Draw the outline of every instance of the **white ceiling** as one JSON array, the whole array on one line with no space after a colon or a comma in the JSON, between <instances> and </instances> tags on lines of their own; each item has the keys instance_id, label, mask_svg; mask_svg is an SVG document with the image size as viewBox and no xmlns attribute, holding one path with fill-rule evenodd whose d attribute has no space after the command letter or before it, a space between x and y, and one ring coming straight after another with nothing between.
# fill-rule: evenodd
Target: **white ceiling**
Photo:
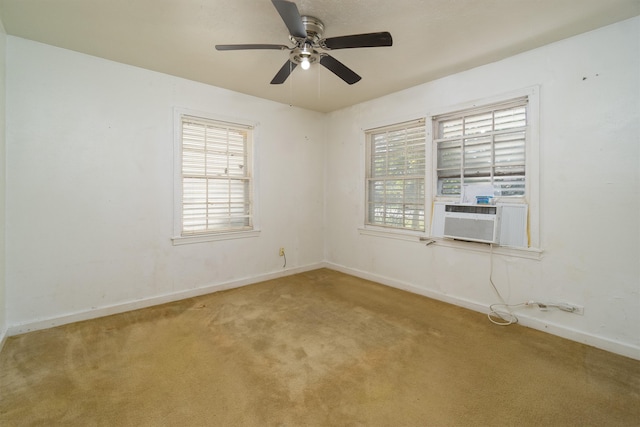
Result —
<instances>
[{"instance_id":1,"label":"white ceiling","mask_svg":"<svg viewBox=\"0 0 640 427\"><path fill-rule=\"evenodd\" d=\"M334 50L330 54L362 76L362 81L350 86L323 67L315 64L308 72L297 68L283 85L269 85L271 79L288 58L288 52L275 50L245 51L216 51L213 45L244 43L289 44L287 28L269 0L0 0L0 16L8 34L284 103L322 112L332 111L494 61L640 14L640 0L295 0L301 15L315 16L325 23L325 37L385 31L393 35L393 47Z\"/></svg>"}]
</instances>

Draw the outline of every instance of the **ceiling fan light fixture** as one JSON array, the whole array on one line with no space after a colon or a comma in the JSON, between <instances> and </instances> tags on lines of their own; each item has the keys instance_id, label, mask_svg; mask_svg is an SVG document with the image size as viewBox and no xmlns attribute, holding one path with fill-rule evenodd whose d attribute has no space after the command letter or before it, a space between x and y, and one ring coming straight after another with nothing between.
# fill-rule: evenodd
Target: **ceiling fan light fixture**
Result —
<instances>
[{"instance_id":1,"label":"ceiling fan light fixture","mask_svg":"<svg viewBox=\"0 0 640 427\"><path fill-rule=\"evenodd\" d=\"M305 43L303 46L293 49L290 55L290 60L294 63L300 65L303 70L308 70L312 64L318 62L320 58L320 54L309 44Z\"/></svg>"},{"instance_id":2,"label":"ceiling fan light fixture","mask_svg":"<svg viewBox=\"0 0 640 427\"><path fill-rule=\"evenodd\" d=\"M372 47L393 46L392 38L390 32L380 32L323 38L324 30L324 24L317 18L305 15L300 15L297 6L293 1L285 0L271 0L278 13L289 31L289 39L294 45L293 47L271 44L252 44L216 45L216 50L235 50L258 49L289 50L289 58L271 80L271 84L282 84L299 64L303 70L309 69L312 64L318 63L336 75L349 85L356 83L362 78L356 73L334 57L318 50L328 50Z\"/></svg>"}]
</instances>

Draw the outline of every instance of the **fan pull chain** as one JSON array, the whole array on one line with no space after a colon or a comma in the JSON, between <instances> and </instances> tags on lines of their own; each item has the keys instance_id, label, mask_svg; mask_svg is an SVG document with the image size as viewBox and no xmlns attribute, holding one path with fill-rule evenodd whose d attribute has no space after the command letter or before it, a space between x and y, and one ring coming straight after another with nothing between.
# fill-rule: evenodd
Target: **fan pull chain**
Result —
<instances>
[{"instance_id":1,"label":"fan pull chain","mask_svg":"<svg viewBox=\"0 0 640 427\"><path fill-rule=\"evenodd\" d=\"M289 64L290 69L289 84L290 100L289 105L292 106L293 106L293 81L294 77L290 74L292 74L292 64L290 61Z\"/></svg>"}]
</instances>

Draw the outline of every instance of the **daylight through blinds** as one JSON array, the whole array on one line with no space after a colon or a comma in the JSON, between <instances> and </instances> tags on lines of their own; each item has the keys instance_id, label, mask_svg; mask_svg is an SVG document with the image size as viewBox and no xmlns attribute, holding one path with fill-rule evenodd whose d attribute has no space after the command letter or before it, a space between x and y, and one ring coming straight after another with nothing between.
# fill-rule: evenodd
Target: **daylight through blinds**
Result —
<instances>
[{"instance_id":1,"label":"daylight through blinds","mask_svg":"<svg viewBox=\"0 0 640 427\"><path fill-rule=\"evenodd\" d=\"M183 115L182 124L182 235L189 235L214 232L252 229L251 178L249 167L249 149L251 141L251 128L243 126L191 117Z\"/></svg>"},{"instance_id":2,"label":"daylight through blinds","mask_svg":"<svg viewBox=\"0 0 640 427\"><path fill-rule=\"evenodd\" d=\"M406 123L367 131L368 148L367 187L367 212L366 223L372 225L422 231L425 229L425 144L426 133L423 120Z\"/></svg>"},{"instance_id":3,"label":"daylight through blinds","mask_svg":"<svg viewBox=\"0 0 640 427\"><path fill-rule=\"evenodd\" d=\"M435 143L437 144L437 167L438 195L447 196L459 195L464 184L489 184L494 186L496 196L525 196L525 161L527 126L527 98L522 98L508 102L434 118Z\"/></svg>"}]
</instances>

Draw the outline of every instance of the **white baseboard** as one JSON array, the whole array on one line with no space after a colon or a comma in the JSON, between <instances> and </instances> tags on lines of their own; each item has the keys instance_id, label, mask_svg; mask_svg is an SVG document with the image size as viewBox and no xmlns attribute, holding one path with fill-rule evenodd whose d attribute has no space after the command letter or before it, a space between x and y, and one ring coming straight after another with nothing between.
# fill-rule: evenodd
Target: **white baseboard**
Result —
<instances>
[{"instance_id":1,"label":"white baseboard","mask_svg":"<svg viewBox=\"0 0 640 427\"><path fill-rule=\"evenodd\" d=\"M631 345L574 329L554 323L545 321L518 313L518 324L587 345L627 357L640 360L640 347ZM479 303L419 287L405 282L356 269L349 268L338 264L327 263L326 267L348 274L385 285L472 310L486 314L489 314L489 307Z\"/></svg>"},{"instance_id":2,"label":"white baseboard","mask_svg":"<svg viewBox=\"0 0 640 427\"><path fill-rule=\"evenodd\" d=\"M6 336L12 336L37 330L41 330L66 324L102 317L148 307L167 303L248 285L304 272L320 268L326 267L326 263L317 263L308 265L231 281L222 283L208 285L196 288L151 297L138 300L125 302L93 309L10 326L2 336L2 344Z\"/></svg>"}]
</instances>

